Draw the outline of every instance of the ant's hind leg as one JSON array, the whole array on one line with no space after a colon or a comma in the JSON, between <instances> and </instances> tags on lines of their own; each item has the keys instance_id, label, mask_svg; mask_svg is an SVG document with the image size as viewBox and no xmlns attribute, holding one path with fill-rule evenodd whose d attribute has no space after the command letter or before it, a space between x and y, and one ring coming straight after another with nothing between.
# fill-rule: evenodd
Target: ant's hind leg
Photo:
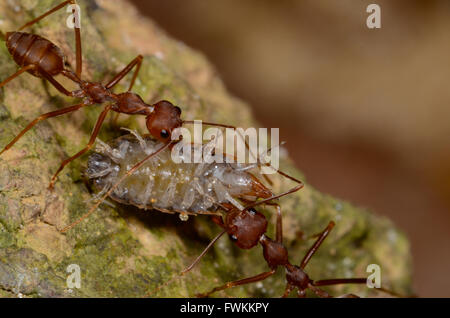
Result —
<instances>
[{"instance_id":1,"label":"ant's hind leg","mask_svg":"<svg viewBox=\"0 0 450 318\"><path fill-rule=\"evenodd\" d=\"M28 65L20 69L15 73L10 76L0 83L0 88L7 84L7 83L11 81L23 73L28 71L34 68L36 66L32 65Z\"/></svg>"},{"instance_id":2,"label":"ant's hind leg","mask_svg":"<svg viewBox=\"0 0 450 318\"><path fill-rule=\"evenodd\" d=\"M76 91L72 92L71 92L68 90L63 86L52 76L43 70L40 70L40 72L45 79L54 87L61 93L67 96L72 97L78 97L75 95ZM62 73L64 75L66 75L70 72L66 70L65 69Z\"/></svg>"},{"instance_id":3,"label":"ant's hind leg","mask_svg":"<svg viewBox=\"0 0 450 318\"><path fill-rule=\"evenodd\" d=\"M42 76L46 79L61 93L67 96L72 97L74 96L73 92L69 91L65 88L49 74L43 70L41 68L39 71ZM0 83L0 88L1 88L8 83L13 80L20 75L35 68L36 66L31 64L26 66L25 66L20 69L16 72Z\"/></svg>"},{"instance_id":4,"label":"ant's hind leg","mask_svg":"<svg viewBox=\"0 0 450 318\"><path fill-rule=\"evenodd\" d=\"M56 117L67 113L75 111L81 108L81 107L88 106L88 104L81 103L55 111L51 112L41 115L35 119L30 123L6 146L5 147L0 153L0 155L4 153L4 152L12 147L24 134L34 126L41 121L52 117Z\"/></svg>"},{"instance_id":5,"label":"ant's hind leg","mask_svg":"<svg viewBox=\"0 0 450 318\"><path fill-rule=\"evenodd\" d=\"M233 287L237 286L256 282L264 280L275 273L275 270L270 270L272 271L265 272L252 277L247 278L235 281L229 282L221 286L217 287L206 293L195 295L198 297L207 297L213 293L219 291L227 289Z\"/></svg>"},{"instance_id":6,"label":"ant's hind leg","mask_svg":"<svg viewBox=\"0 0 450 318\"><path fill-rule=\"evenodd\" d=\"M228 128L232 129L238 132L239 136L244 143L246 148L249 152L250 157L254 159L255 159L259 166L259 160L257 156L253 153L247 141L240 131L239 130L238 131L236 126L229 125L216 123L208 122L202 122L202 124L211 126L215 127ZM266 174L263 174L263 176L270 185L274 184ZM196 122L192 121L184 121L184 123L190 124L194 124Z\"/></svg>"}]
</instances>

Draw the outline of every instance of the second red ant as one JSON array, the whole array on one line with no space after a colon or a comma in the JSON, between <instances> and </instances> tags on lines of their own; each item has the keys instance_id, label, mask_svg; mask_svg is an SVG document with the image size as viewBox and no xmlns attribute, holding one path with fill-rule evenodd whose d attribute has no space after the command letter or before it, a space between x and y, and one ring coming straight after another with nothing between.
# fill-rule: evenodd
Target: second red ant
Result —
<instances>
[{"instance_id":1,"label":"second red ant","mask_svg":"<svg viewBox=\"0 0 450 318\"><path fill-rule=\"evenodd\" d=\"M219 235L215 237L203 252L196 258L194 262L179 274L176 278L184 275L194 268L194 267L220 237L226 233L238 248L245 249L251 249L260 243L263 249L263 256L270 270L251 277L229 282L204 293L200 293L195 296L200 297L208 297L216 292L238 286L262 281L275 274L278 267L284 267L286 274L286 286L285 291L282 297L287 297L296 289L298 297L306 297L306 291L310 290L317 296L323 298L333 297L320 287L325 286L348 284L367 284L367 278L337 278L318 280L311 279L305 270L310 260L334 227L335 223L331 221L324 230L320 233L303 258L299 265L294 265L289 262L287 249L283 244L282 217L280 205L270 203L270 199L261 201L249 205L244 210L240 211L230 205L230 209L226 214L223 219L217 216L212 216L213 221L224 229ZM265 203L276 207L277 213L275 241L266 234L268 223L265 216L261 213L254 209L254 206ZM381 287L376 289L396 297L401 297L400 295L387 289ZM346 294L339 297L350 298L355 298L359 296L352 294ZM173 279L158 287L153 292L173 281Z\"/></svg>"}]
</instances>

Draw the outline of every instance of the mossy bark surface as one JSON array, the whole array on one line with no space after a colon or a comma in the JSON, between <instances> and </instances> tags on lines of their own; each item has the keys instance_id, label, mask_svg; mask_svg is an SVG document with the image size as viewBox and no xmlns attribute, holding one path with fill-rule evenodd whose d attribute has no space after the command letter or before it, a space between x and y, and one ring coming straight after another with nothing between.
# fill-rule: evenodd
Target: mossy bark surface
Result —
<instances>
[{"instance_id":1,"label":"mossy bark surface","mask_svg":"<svg viewBox=\"0 0 450 318\"><path fill-rule=\"evenodd\" d=\"M15 146L0 157L0 297L140 297L164 283L185 268L220 230L208 217L200 216L183 223L177 216L142 210L127 206L103 204L91 217L63 235L60 230L84 214L92 205L92 197L82 179L87 156L75 161L62 172L53 192L46 190L49 180L62 160L80 150L87 142L101 107L92 106L72 114L42 122L24 136ZM214 69L202 55L165 34L151 21L143 17L126 1L81 0L84 79L107 81L139 53L145 57L134 91L149 102L164 98L182 107L184 119L200 119L246 127L257 126L247 104L229 94ZM284 218L284 238L292 263L298 264L313 240L306 238L317 233L333 220L338 224L306 268L312 279L367 276L366 267L370 264L380 264L383 285L405 294L411 292L411 260L408 241L389 220L317 191L307 184L300 192L281 199ZM254 275L267 270L260 246L250 250L238 250L227 237L223 237L192 272L153 293L154 297L184 297L208 290L224 282ZM78 103L61 95L47 83L25 73L0 90L0 147L4 147L29 122L40 114ZM0 6L1 28L3 32L15 29L61 1L57 0L25 0L21 1L1 1ZM31 31L50 39L65 51L69 65L74 66L74 31L65 26L69 13L62 10L32 27ZM260 297L276 297L281 295L285 286L284 270L279 269L278 273L262 283L233 288L216 296ZM0 80L18 70L3 42L0 46ZM363 296L380 295L364 286L345 286L328 289L334 295L350 292ZM67 288L67 266L77 263L81 270L81 288ZM145 134L143 119L123 116L119 120L120 126L137 129ZM107 120L99 137L105 141L120 135L120 131ZM300 178L305 179L287 157L280 162L282 169ZM278 193L293 185L287 180L274 176L273 192ZM262 209L270 221L269 236L274 237L275 212L269 209ZM129 76L115 90L122 91L128 88ZM66 85L71 85L62 78L58 78Z\"/></svg>"}]
</instances>

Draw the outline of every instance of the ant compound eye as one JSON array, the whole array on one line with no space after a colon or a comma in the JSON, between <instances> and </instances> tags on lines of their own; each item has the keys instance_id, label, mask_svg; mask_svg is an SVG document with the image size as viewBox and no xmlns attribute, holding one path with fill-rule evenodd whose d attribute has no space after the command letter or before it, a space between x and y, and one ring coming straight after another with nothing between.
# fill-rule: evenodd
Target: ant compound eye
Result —
<instances>
[{"instance_id":1,"label":"ant compound eye","mask_svg":"<svg viewBox=\"0 0 450 318\"><path fill-rule=\"evenodd\" d=\"M178 114L181 115L182 111L181 111L180 107L176 106L175 107L175 108Z\"/></svg>"},{"instance_id":2,"label":"ant compound eye","mask_svg":"<svg viewBox=\"0 0 450 318\"><path fill-rule=\"evenodd\" d=\"M165 139L169 137L169 133L165 130L163 129L162 131L161 129L160 136Z\"/></svg>"},{"instance_id":3,"label":"ant compound eye","mask_svg":"<svg viewBox=\"0 0 450 318\"><path fill-rule=\"evenodd\" d=\"M251 208L248 210L251 215L255 215L257 211L253 208Z\"/></svg>"},{"instance_id":4,"label":"ant compound eye","mask_svg":"<svg viewBox=\"0 0 450 318\"><path fill-rule=\"evenodd\" d=\"M231 235L230 238L232 241L237 241L237 239L236 235Z\"/></svg>"}]
</instances>

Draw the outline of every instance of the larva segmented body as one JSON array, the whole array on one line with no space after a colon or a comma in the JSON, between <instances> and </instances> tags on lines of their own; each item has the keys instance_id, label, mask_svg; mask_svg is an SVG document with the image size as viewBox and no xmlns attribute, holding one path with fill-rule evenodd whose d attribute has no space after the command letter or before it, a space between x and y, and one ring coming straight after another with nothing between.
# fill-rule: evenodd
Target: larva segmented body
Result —
<instances>
[{"instance_id":1,"label":"larva segmented body","mask_svg":"<svg viewBox=\"0 0 450 318\"><path fill-rule=\"evenodd\" d=\"M269 198L273 193L268 189L249 171L253 167L249 165L232 163L175 163L171 157L171 149L166 150L151 158L139 169L123 181L110 195L112 199L121 203L133 205L143 209L155 209L163 212L172 213L177 212L183 215L192 214L216 214L221 204L231 204L238 208L244 209L238 199L243 199L253 201L258 198ZM95 153L89 157L86 175L101 193L105 193L132 167L146 156L161 147L162 143L153 139L149 136L142 137L134 133L113 140L107 144L100 142ZM198 145L203 149L208 145Z\"/></svg>"}]
</instances>

